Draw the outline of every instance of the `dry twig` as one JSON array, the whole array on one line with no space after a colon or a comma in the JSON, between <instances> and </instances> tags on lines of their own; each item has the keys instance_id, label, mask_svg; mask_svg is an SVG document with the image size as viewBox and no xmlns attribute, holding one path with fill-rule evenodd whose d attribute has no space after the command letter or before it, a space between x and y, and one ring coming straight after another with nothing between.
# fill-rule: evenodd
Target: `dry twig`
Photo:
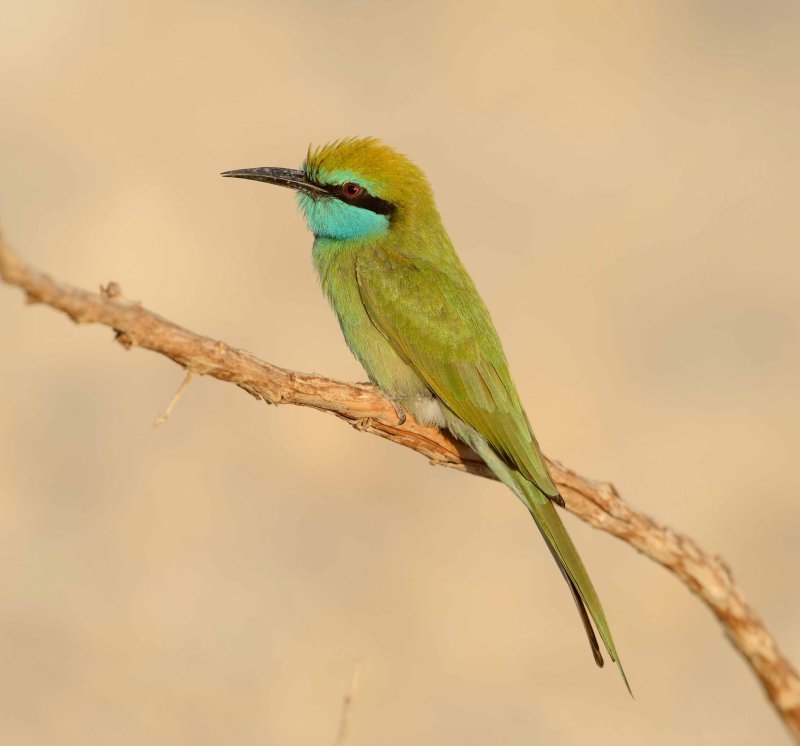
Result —
<instances>
[{"instance_id":1,"label":"dry twig","mask_svg":"<svg viewBox=\"0 0 800 746\"><path fill-rule=\"evenodd\" d=\"M98 294L70 287L24 264L0 238L0 275L5 282L23 289L29 303L44 303L67 314L75 323L99 323L112 328L123 347L139 346L160 353L196 375L207 375L233 383L270 404L292 404L329 412L362 431L375 434L424 454L430 462L491 478L486 466L470 449L436 428L419 424L410 415L402 426L392 405L374 386L344 383L313 374L296 373L262 361L251 354L183 328L122 297L119 286L112 282ZM727 636L760 681L772 705L800 744L800 679L753 608L747 602L722 559L705 551L694 541L635 510L619 496L612 484L584 478L552 459L548 464L570 511L589 524L623 540L672 572L709 607L722 625Z\"/></svg>"},{"instance_id":2,"label":"dry twig","mask_svg":"<svg viewBox=\"0 0 800 746\"><path fill-rule=\"evenodd\" d=\"M351 727L350 723L352 708L358 688L361 673L363 666L363 661L359 660L356 664L352 675L349 689L343 700L339 726L336 742L336 746L346 746Z\"/></svg>"},{"instance_id":3,"label":"dry twig","mask_svg":"<svg viewBox=\"0 0 800 746\"><path fill-rule=\"evenodd\" d=\"M172 399L162 413L156 418L152 424L153 427L159 427L167 421L178 402L185 392L196 374L190 369L189 369Z\"/></svg>"}]
</instances>

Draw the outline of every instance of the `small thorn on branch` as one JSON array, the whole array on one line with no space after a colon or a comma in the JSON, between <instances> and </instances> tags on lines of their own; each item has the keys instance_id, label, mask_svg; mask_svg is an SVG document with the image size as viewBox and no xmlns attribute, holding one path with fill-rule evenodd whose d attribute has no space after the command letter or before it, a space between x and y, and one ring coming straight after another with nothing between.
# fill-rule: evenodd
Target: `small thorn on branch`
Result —
<instances>
[{"instance_id":1,"label":"small thorn on branch","mask_svg":"<svg viewBox=\"0 0 800 746\"><path fill-rule=\"evenodd\" d=\"M268 404L274 403L267 398L263 395L261 391L255 387L250 385L241 383L235 384L245 391L257 400L264 400Z\"/></svg>"},{"instance_id":2,"label":"small thorn on branch","mask_svg":"<svg viewBox=\"0 0 800 746\"><path fill-rule=\"evenodd\" d=\"M119 330L115 329L115 341L119 343L124 349L129 349L136 343L129 333Z\"/></svg>"},{"instance_id":3,"label":"small thorn on branch","mask_svg":"<svg viewBox=\"0 0 800 746\"><path fill-rule=\"evenodd\" d=\"M106 286L102 285L100 287L100 292L103 297L111 300L123 298L121 286L115 281L109 281Z\"/></svg>"}]
</instances>

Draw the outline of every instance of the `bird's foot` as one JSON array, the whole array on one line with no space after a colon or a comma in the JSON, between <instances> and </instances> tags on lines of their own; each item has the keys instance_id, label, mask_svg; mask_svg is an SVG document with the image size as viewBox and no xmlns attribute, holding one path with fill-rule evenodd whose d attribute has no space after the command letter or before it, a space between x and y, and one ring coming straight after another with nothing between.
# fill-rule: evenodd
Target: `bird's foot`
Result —
<instances>
[{"instance_id":1,"label":"bird's foot","mask_svg":"<svg viewBox=\"0 0 800 746\"><path fill-rule=\"evenodd\" d=\"M393 407L397 416L399 425L405 424L407 417L405 409L398 399L388 398Z\"/></svg>"}]
</instances>

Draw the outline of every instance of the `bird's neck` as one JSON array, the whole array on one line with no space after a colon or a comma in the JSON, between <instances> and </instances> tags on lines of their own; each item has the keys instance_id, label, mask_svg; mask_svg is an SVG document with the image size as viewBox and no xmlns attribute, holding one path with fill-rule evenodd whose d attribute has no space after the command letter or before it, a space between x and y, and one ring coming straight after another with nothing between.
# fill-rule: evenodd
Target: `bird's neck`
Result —
<instances>
[{"instance_id":1,"label":"bird's neck","mask_svg":"<svg viewBox=\"0 0 800 746\"><path fill-rule=\"evenodd\" d=\"M341 238L323 235L315 235L313 247L313 260L318 272L323 276L328 265L332 263L354 262L360 254L382 252L403 255L411 259L425 260L445 267L453 262L460 264L450 240L437 213L431 219L423 221L408 221L401 218L392 222L385 233L374 233L364 236L349 238Z\"/></svg>"}]
</instances>

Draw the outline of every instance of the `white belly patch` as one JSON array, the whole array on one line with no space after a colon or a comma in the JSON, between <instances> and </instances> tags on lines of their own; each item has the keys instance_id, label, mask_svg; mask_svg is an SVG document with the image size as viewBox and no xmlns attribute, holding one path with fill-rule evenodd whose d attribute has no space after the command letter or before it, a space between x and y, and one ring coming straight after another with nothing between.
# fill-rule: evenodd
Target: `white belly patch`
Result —
<instances>
[{"instance_id":1,"label":"white belly patch","mask_svg":"<svg viewBox=\"0 0 800 746\"><path fill-rule=\"evenodd\" d=\"M409 399L403 402L406 407L412 412L417 420L424 424L436 425L443 428L446 424L446 420L439 400L433 397L417 397L419 398Z\"/></svg>"}]
</instances>

